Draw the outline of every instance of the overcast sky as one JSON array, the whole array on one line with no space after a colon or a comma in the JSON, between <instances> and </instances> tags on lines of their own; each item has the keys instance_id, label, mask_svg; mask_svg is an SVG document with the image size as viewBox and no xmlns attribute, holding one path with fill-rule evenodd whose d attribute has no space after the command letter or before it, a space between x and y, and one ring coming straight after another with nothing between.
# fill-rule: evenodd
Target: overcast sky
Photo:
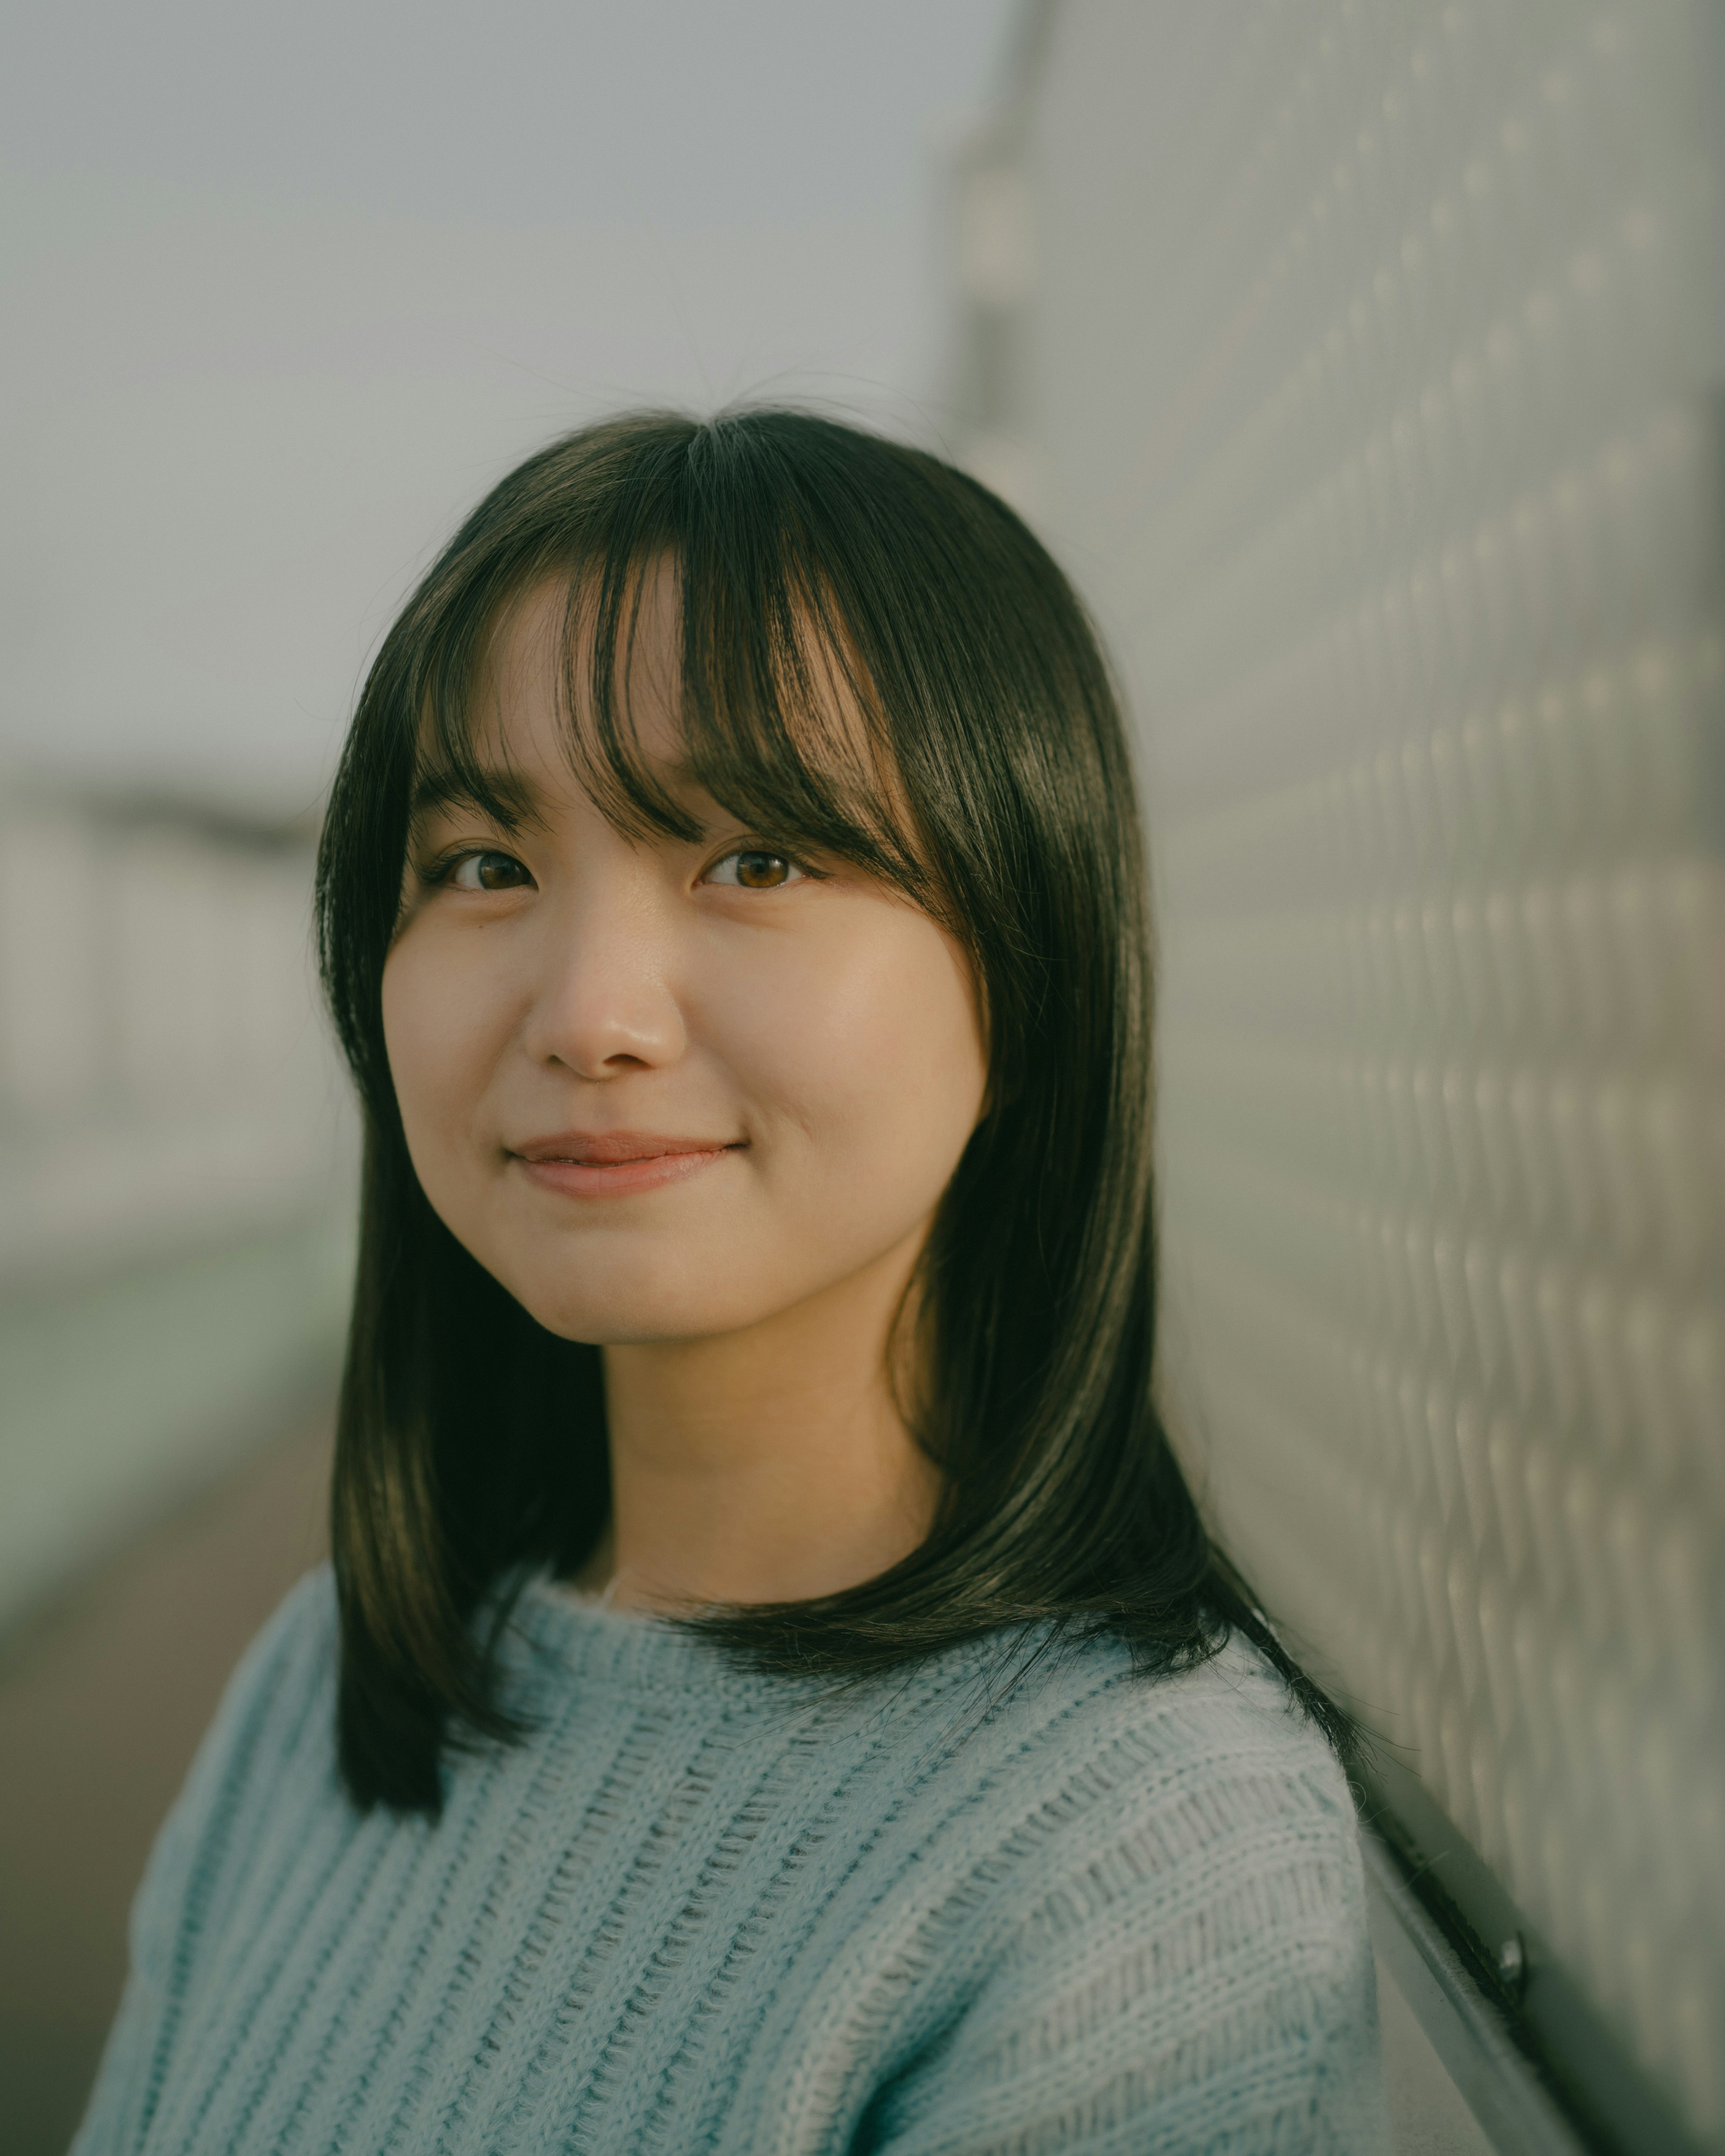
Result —
<instances>
[{"instance_id":1,"label":"overcast sky","mask_svg":"<svg viewBox=\"0 0 1725 2156\"><path fill-rule=\"evenodd\" d=\"M994 89L1014 0L437 0L136 5L13 0L0 48L0 222L9 324L0 362L0 727L13 764L72 764L293 806L325 779L359 675L394 605L460 511L510 464L561 429L629 402L714 405L751 392L813 398L928 439L936 434L944 321L937 224L945 146Z\"/></svg>"}]
</instances>

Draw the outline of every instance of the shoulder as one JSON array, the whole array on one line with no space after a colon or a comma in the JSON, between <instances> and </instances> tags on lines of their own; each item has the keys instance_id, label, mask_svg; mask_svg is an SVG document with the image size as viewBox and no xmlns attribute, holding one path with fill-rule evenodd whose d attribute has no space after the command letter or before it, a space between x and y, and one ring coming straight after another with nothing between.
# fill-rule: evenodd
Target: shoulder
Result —
<instances>
[{"instance_id":1,"label":"shoulder","mask_svg":"<svg viewBox=\"0 0 1725 2156\"><path fill-rule=\"evenodd\" d=\"M1231 1999L1246 2021L1265 2014L1310 2046L1330 2021L1372 2022L1374 1996L1356 1814L1343 1768L1278 1674L1250 1644L1236 1637L1201 1666L1165 1676L1137 1674L1123 1645L1100 1638L1034 1663L1001 1702L992 1742L979 1748L971 1857L1007 1889L996 1911L997 1939L1007 1963L1083 1980L1085 1970L1120 1954L1147 1953L1152 1989L1190 1984ZM1185 2010L1172 1994L1163 2002L1173 2026Z\"/></svg>"},{"instance_id":2,"label":"shoulder","mask_svg":"<svg viewBox=\"0 0 1725 2156\"><path fill-rule=\"evenodd\" d=\"M279 1749L295 1743L315 1712L333 1702L339 1651L339 1623L332 1571L326 1562L310 1571L290 1589L244 1651L230 1677L188 1779L187 1795L214 1781L248 1776Z\"/></svg>"},{"instance_id":3,"label":"shoulder","mask_svg":"<svg viewBox=\"0 0 1725 2156\"><path fill-rule=\"evenodd\" d=\"M1281 1676L1250 1643L1236 1636L1198 1666L1165 1675L1138 1673L1126 1645L1110 1635L1005 1656L987 1681L990 1694L994 1776L1009 1758L1014 1769L1002 1780L1065 1790L1064 1815L1116 1823L1155 1815L1186 1819L1194 1847L1250 1826L1280 1825L1290 1832L1354 1845L1354 1814L1344 1771L1322 1733L1300 1707Z\"/></svg>"},{"instance_id":4,"label":"shoulder","mask_svg":"<svg viewBox=\"0 0 1725 2156\"><path fill-rule=\"evenodd\" d=\"M132 1913L132 1952L135 1964L146 1971L170 1953L192 1902L207 1905L221 1892L221 1879L244 1869L249 1844L267 1821L266 1799L279 1799L289 1779L282 1769L294 1761L293 1783L304 1786L307 1777L324 1796L335 1797L334 1714L339 1629L332 1575L326 1563L309 1573L291 1589L248 1647L232 1674L177 1798L157 1836Z\"/></svg>"},{"instance_id":5,"label":"shoulder","mask_svg":"<svg viewBox=\"0 0 1725 2156\"><path fill-rule=\"evenodd\" d=\"M990 1904L969 1963L979 1979L957 2023L891 2101L906 2152L961 2138L1004 2103L1020 2123L1034 2120L1051 2146L1091 2146L1080 2124L1107 2120L1124 2146L1356 2152L1380 2147L1382 2122L1374 1984L1354 1810L1344 1774L1327 1744L1260 1655L1237 1640L1199 1667L1166 1676L1135 1675L1126 1648L1100 1639L1032 1665L999 1702L973 1758L973 1804L955 1904Z\"/></svg>"},{"instance_id":6,"label":"shoulder","mask_svg":"<svg viewBox=\"0 0 1725 2156\"><path fill-rule=\"evenodd\" d=\"M1356 1984L1366 1952L1363 1889L1355 1811L1343 1766L1278 1675L1251 1645L1236 1637L1200 1666L1164 1675L1138 1673L1124 1644L1105 1635L1079 1642L1000 1642L958 1682L929 1688L920 1732L905 1727L893 1748L899 1781L896 1830L919 1847L923 1872L949 1882L955 1902L977 1910L998 1948L1011 1937L1052 1948L1056 1935L1124 1923L1169 1939L1175 1925L1195 1927L1190 1951L1219 1952L1234 1938L1292 1958L1317 1977L1329 1964Z\"/></svg>"},{"instance_id":7,"label":"shoulder","mask_svg":"<svg viewBox=\"0 0 1725 2156\"><path fill-rule=\"evenodd\" d=\"M1038 1856L1026 1877L1041 1891L1087 1871L1093 1897L1106 1899L1111 1878L1135 1904L1152 1899L1186 1910L1229 1905L1257 1938L1297 1930L1312 1948L1355 1957L1364 1931L1357 1820L1344 1770L1322 1734L1294 1700L1282 1678L1249 1643L1236 1638L1199 1666L1163 1676L1135 1673L1125 1647L1096 1640L1059 1661L1016 1707L1027 1754L1045 1753L1034 1772L1038 1801L1025 1823Z\"/></svg>"}]
</instances>

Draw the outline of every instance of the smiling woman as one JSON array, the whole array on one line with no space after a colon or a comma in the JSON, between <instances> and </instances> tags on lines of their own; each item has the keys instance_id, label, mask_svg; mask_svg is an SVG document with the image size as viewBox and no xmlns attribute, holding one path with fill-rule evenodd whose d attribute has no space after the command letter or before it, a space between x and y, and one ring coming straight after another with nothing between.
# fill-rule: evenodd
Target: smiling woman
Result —
<instances>
[{"instance_id":1,"label":"smiling woman","mask_svg":"<svg viewBox=\"0 0 1725 2156\"><path fill-rule=\"evenodd\" d=\"M325 830L321 906L326 983L367 1117L364 1224L333 1496L334 1566L290 1599L241 1671L146 1876L135 1924L135 1972L80 2149L784 2150L1368 2149L1380 2133L1374 2010L1340 1717L1296 1668L1204 1534L1154 1409L1147 925L1129 762L1102 660L1070 588L1024 526L981 487L932 459L817 418L624 418L562 441L507 478L456 536L388 638L362 700Z\"/></svg>"}]
</instances>

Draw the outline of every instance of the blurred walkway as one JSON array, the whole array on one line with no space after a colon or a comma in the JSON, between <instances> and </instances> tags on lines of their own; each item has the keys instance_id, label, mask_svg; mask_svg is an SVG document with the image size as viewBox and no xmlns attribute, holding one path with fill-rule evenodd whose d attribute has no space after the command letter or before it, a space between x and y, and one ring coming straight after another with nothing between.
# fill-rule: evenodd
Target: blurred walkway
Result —
<instances>
[{"instance_id":1,"label":"blurred walkway","mask_svg":"<svg viewBox=\"0 0 1725 2156\"><path fill-rule=\"evenodd\" d=\"M0 2138L6 2156L60 2156L79 2116L124 1974L126 1913L149 1846L238 1655L290 1584L321 1554L330 1430L323 1419L270 1449L131 1548L78 1592L6 1642L0 1660Z\"/></svg>"}]
</instances>

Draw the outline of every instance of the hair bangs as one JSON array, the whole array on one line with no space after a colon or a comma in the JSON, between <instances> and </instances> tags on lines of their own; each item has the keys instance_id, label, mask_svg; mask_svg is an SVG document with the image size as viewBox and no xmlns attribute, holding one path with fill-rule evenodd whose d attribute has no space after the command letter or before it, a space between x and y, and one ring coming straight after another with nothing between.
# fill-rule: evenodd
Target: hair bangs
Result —
<instances>
[{"instance_id":1,"label":"hair bangs","mask_svg":"<svg viewBox=\"0 0 1725 2156\"><path fill-rule=\"evenodd\" d=\"M815 559L811 537L788 521L742 558L725 541L709 501L681 516L594 531L573 554L534 552L485 583L486 609L479 619L470 588L427 641L418 685L414 805L459 796L510 831L531 821L531 794L514 762L495 691L497 650L531 595L548 584L563 588L557 687L569 769L603 815L632 839L698 839L704 826L689 797L700 793L762 838L838 857L888 882L963 932L931 865L931 845L909 789L893 722L836 595L845 578ZM642 716L670 711L672 740ZM670 662L674 678L655 681L650 670Z\"/></svg>"}]
</instances>

